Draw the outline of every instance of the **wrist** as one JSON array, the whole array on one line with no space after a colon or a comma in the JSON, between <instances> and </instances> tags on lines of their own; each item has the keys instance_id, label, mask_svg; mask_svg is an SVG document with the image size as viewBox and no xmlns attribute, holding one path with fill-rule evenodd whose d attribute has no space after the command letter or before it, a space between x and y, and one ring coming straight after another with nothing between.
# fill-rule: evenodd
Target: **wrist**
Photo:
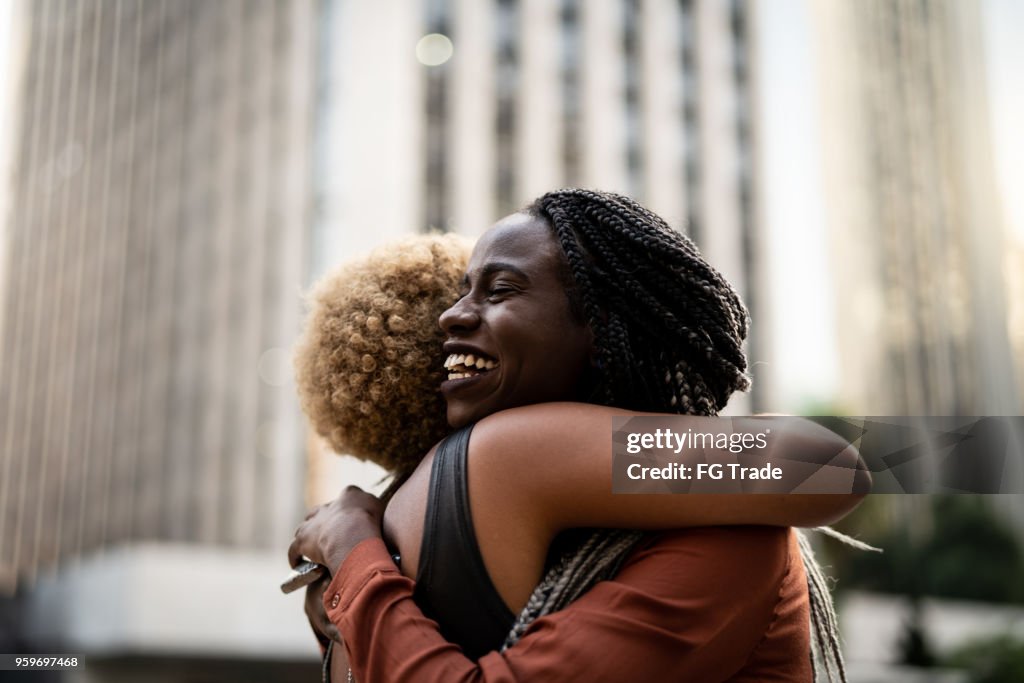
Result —
<instances>
[{"instance_id":1,"label":"wrist","mask_svg":"<svg viewBox=\"0 0 1024 683\"><path fill-rule=\"evenodd\" d=\"M333 576L348 556L360 543L367 539L382 538L379 528L371 524L360 524L348 533L344 534L344 538L334 539L333 543L325 549L325 559L329 570Z\"/></svg>"}]
</instances>

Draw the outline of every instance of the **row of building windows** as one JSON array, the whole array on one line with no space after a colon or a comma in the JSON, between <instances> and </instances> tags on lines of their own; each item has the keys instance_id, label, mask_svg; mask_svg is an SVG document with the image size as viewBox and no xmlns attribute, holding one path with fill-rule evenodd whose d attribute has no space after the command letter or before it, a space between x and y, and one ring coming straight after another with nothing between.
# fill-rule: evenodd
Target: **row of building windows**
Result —
<instances>
[{"instance_id":1,"label":"row of building windows","mask_svg":"<svg viewBox=\"0 0 1024 683\"><path fill-rule=\"evenodd\" d=\"M494 97L493 145L495 157L493 181L496 216L515 210L522 199L516 186L520 160L516 150L520 147L519 101L522 96L521 49L556 49L560 94L561 183L568 185L582 182L581 128L583 116L582 70L590 68L582 22L587 8L578 0L561 0L556 17L558 46L531 45L527 27L523 27L519 0L497 0L493 6L493 93L456 92L452 89L450 63L424 68L424 113L426 144L424 168L424 224L437 227L447 227L452 189L449 169L452 137L450 99L454 97ZM622 70L621 100L606 103L609 108L621 108L625 167L630 193L643 200L645 193L645 149L658 141L648 138L644 126L645 67L640 52L644 40L640 18L649 8L639 0L620 0L619 31ZM700 233L702 156L699 106L700 88L696 56L696 29L693 0L679 0L674 9L678 40L678 63L662 65L676 71L682 97L679 108L683 145L680 154L685 166L685 187L679 188L687 196L687 223L696 234ZM750 130L746 45L745 4L740 0L730 3L731 47L736 105L735 142L739 160L737 172L744 174L739 200L749 215ZM434 0L426 4L426 31L449 34L455 30L448 1ZM590 73L590 78L603 78L602 74ZM458 60L458 35L452 35L455 41Z\"/></svg>"}]
</instances>

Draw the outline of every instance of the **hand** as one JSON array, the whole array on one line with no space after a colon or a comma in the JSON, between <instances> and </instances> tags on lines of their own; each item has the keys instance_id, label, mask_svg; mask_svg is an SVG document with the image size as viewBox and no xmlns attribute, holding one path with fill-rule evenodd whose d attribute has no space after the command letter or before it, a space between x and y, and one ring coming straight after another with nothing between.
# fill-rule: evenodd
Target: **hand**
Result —
<instances>
[{"instance_id":1,"label":"hand","mask_svg":"<svg viewBox=\"0 0 1024 683\"><path fill-rule=\"evenodd\" d=\"M363 540L381 537L381 521L383 513L383 504L379 499L354 486L348 486L336 500L312 509L296 531L295 538L288 550L289 565L295 568L304 556L327 567L330 572L335 572L352 550Z\"/></svg>"},{"instance_id":2,"label":"hand","mask_svg":"<svg viewBox=\"0 0 1024 683\"><path fill-rule=\"evenodd\" d=\"M304 603L304 609L308 620L318 639L326 647L328 639L341 643L342 639L338 630L328 618L323 603L323 596L331 580L330 576L325 575L307 587Z\"/></svg>"}]
</instances>

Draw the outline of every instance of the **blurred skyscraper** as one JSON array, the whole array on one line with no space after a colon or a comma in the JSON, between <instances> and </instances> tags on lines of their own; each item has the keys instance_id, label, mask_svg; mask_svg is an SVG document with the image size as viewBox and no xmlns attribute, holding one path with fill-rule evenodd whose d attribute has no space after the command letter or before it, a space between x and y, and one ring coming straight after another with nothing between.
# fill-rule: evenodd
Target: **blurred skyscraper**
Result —
<instances>
[{"instance_id":1,"label":"blurred skyscraper","mask_svg":"<svg viewBox=\"0 0 1024 683\"><path fill-rule=\"evenodd\" d=\"M314 8L311 2L132 0L43 0L23 4L26 42L17 142L0 357L0 576L4 588L38 586L25 602L25 620L45 643L67 643L85 654L239 654L260 658L309 657L302 614L295 614L293 642L275 632L283 600L260 606L270 625L236 628L242 599L231 594L259 573L271 601L294 525L303 512L303 428L288 381L287 350L298 328L308 222ZM83 557L62 582L51 581L52 568ZM55 595L89 595L49 606Z\"/></svg>"},{"instance_id":2,"label":"blurred skyscraper","mask_svg":"<svg viewBox=\"0 0 1024 683\"><path fill-rule=\"evenodd\" d=\"M29 5L30 39L24 93L3 345L3 566L33 573L38 564L131 538L160 539L261 548L288 537L286 519L301 508L301 463L293 456L303 443L291 396L273 372L273 352L288 347L297 326L308 189L309 18L300 3L190 2L71 2L47 0Z\"/></svg>"},{"instance_id":3,"label":"blurred skyscraper","mask_svg":"<svg viewBox=\"0 0 1024 683\"><path fill-rule=\"evenodd\" d=\"M853 415L1011 415L1020 413L1019 374L1011 343L1013 289L1020 281L1004 271L1015 255L1002 223L993 157L979 3L975 0L826 0L809 3L817 19L826 201L837 297L836 305L841 375L837 405ZM921 538L934 523L928 498L919 496L887 497L887 524L907 528L913 538ZM1024 495L986 496L985 500L1024 538Z\"/></svg>"},{"instance_id":4,"label":"blurred skyscraper","mask_svg":"<svg viewBox=\"0 0 1024 683\"><path fill-rule=\"evenodd\" d=\"M432 227L474 235L545 190L577 184L631 194L692 236L712 262L740 288L757 322L764 310L758 254L751 32L744 0L381 0L44 0L23 3L27 41L18 117L12 223L8 228L0 339L0 590L22 584L28 631L48 643L67 641L87 654L270 659L307 656L313 652L298 604L275 595L274 581L306 499L330 495L349 479L371 484L375 476L329 455L307 467L302 424L290 379L289 348L299 328L302 288L334 263L400 234ZM768 354L756 322L750 346L753 360Z\"/></svg>"},{"instance_id":5,"label":"blurred skyscraper","mask_svg":"<svg viewBox=\"0 0 1024 683\"><path fill-rule=\"evenodd\" d=\"M1008 285L1004 272L1008 245L996 194L979 6L975 0L869 0L862 2L831 0L814 3L820 40L827 203L834 248L843 375L840 403L858 415L910 414L957 415L1018 414L1020 407L1015 366L1007 327Z\"/></svg>"}]
</instances>

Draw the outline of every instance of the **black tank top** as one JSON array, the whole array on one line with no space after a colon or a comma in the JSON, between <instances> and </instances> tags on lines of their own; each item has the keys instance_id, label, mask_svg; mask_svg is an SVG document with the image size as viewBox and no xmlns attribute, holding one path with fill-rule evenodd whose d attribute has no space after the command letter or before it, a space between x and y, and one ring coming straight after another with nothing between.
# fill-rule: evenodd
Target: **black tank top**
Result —
<instances>
[{"instance_id":1,"label":"black tank top","mask_svg":"<svg viewBox=\"0 0 1024 683\"><path fill-rule=\"evenodd\" d=\"M472 424L457 431L445 439L438 447L433 461L414 598L426 615L437 621L446 639L462 647L465 654L474 660L491 651L499 649L515 621L515 616L500 597L487 572L476 540L469 505L467 471L468 446Z\"/></svg>"}]
</instances>

